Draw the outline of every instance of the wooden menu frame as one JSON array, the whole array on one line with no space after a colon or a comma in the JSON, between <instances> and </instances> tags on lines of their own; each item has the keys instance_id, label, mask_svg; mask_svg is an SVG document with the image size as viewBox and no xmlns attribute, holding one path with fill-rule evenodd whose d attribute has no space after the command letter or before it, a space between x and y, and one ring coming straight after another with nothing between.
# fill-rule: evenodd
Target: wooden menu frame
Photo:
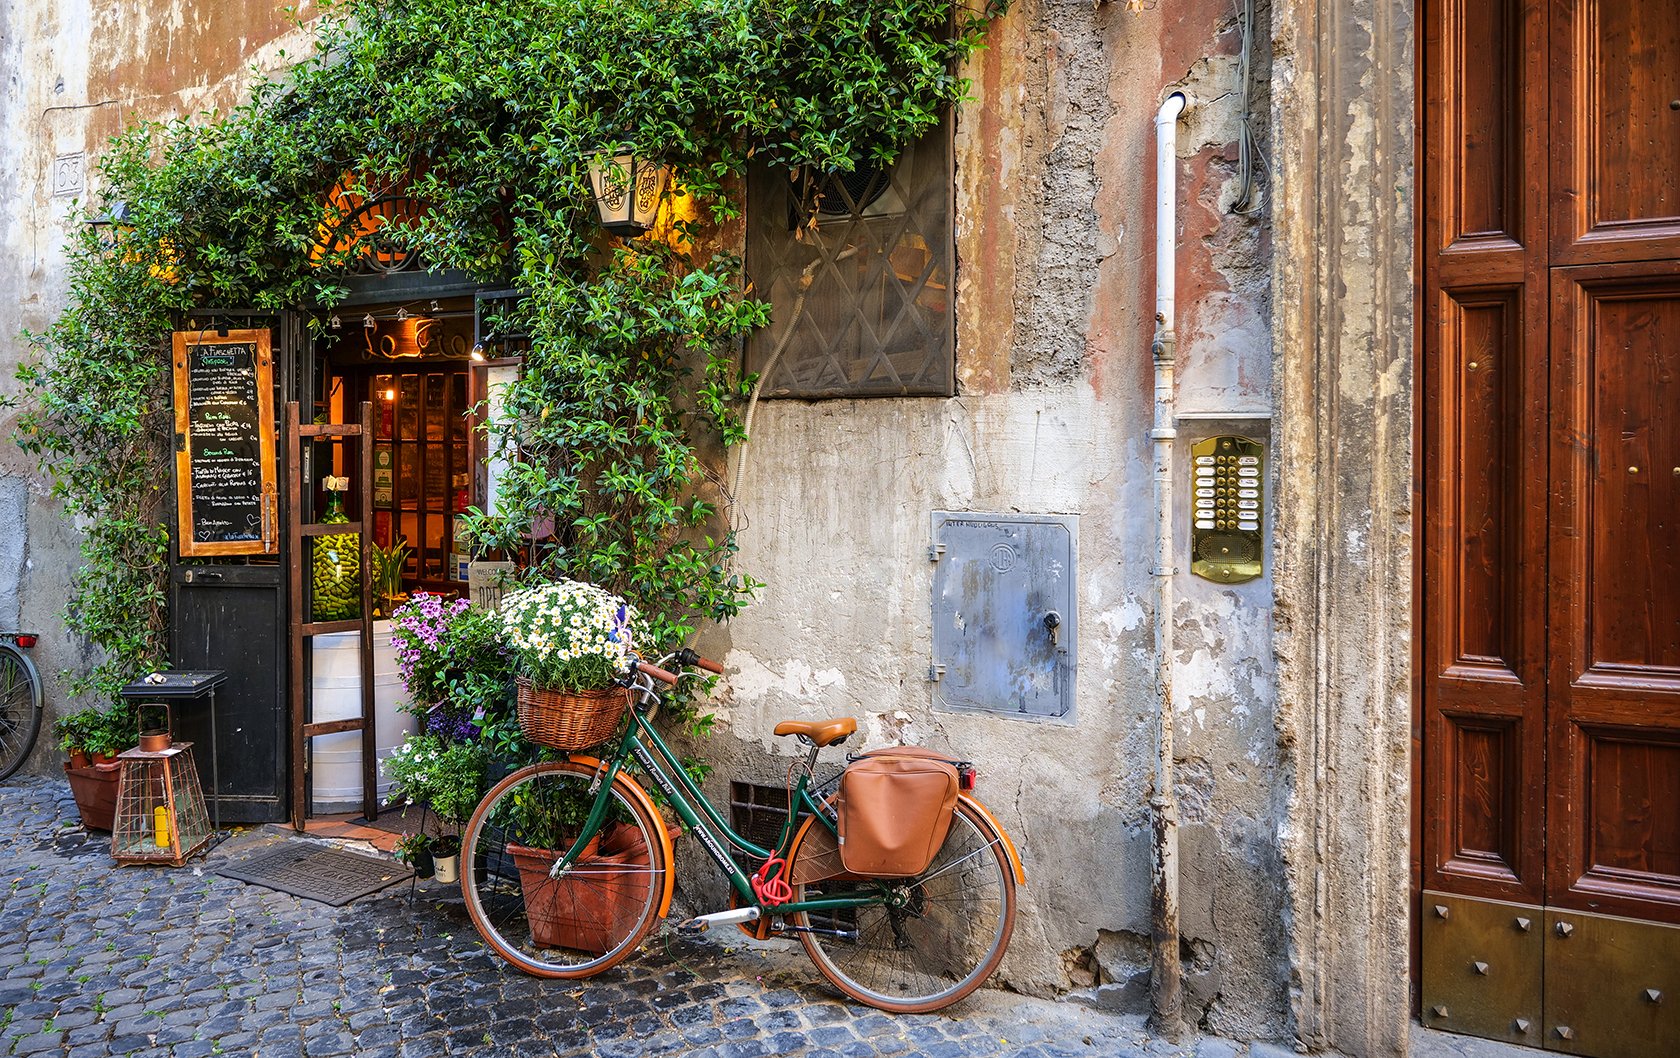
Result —
<instances>
[{"instance_id":1,"label":"wooden menu frame","mask_svg":"<svg viewBox=\"0 0 1680 1058\"><path fill-rule=\"evenodd\" d=\"M222 332L207 329L172 333L178 551L182 557L279 554L279 540L271 331L264 329L244 329ZM215 453L235 465L229 475L242 478L240 493L218 503L234 512L231 531L217 535L207 514L208 498L199 503L195 517L195 453L203 469L205 449L194 440L194 357L214 354L217 346L227 346L232 357L250 356L250 379L231 377L239 392L226 387L211 395L221 398L217 403L234 411L234 418L222 418L244 434L232 443L247 449L255 443L256 482L249 481L252 453L238 454L227 448ZM206 396L206 370L199 364L200 396ZM225 381L235 372L222 372Z\"/></svg>"}]
</instances>

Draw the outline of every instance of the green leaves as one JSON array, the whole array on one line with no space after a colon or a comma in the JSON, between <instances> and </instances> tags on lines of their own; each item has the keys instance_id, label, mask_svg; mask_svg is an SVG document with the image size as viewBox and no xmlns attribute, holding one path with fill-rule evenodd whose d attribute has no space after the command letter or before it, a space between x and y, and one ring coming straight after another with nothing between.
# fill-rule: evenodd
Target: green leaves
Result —
<instances>
[{"instance_id":1,"label":"green leaves","mask_svg":"<svg viewBox=\"0 0 1680 1058\"><path fill-rule=\"evenodd\" d=\"M690 256L723 222L740 216L747 158L826 172L892 158L967 90L955 71L999 9L941 0L338 0L325 4L315 47L280 78L256 83L247 102L230 112L135 126L114 139L101 162L105 201L128 204L128 226L113 249L83 230L72 251L70 308L36 342L39 358L19 371L28 392L17 441L44 462L68 511L88 525L68 619L103 658L76 688L105 695L166 657L164 481L170 431L164 338L179 315L204 307L329 308L345 296L342 276L356 248L330 244L328 194L349 173L360 190L404 187L427 211L381 233L422 253L427 263L530 292L517 327L533 337L522 378L506 390L512 469L502 479L495 517L473 512L475 546L532 556L531 576L589 579L637 600L661 643L685 639L698 621L727 619L760 585L730 570L734 539L703 534L716 504L721 450L744 439L737 415L754 381L737 370L740 341L769 320L769 306L747 295L739 258ZM680 238L615 245L598 230L581 158L604 144L628 144L671 165L698 212L675 226ZM527 535L551 523L557 535L533 548Z\"/></svg>"}]
</instances>

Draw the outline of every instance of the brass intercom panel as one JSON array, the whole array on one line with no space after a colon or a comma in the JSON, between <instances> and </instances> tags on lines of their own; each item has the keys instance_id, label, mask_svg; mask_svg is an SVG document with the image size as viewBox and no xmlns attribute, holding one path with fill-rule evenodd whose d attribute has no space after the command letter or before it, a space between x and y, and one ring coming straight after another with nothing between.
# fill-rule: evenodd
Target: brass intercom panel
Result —
<instances>
[{"instance_id":1,"label":"brass intercom panel","mask_svg":"<svg viewBox=\"0 0 1680 1058\"><path fill-rule=\"evenodd\" d=\"M1233 583L1255 579L1263 573L1264 471L1262 443L1239 436L1214 436L1192 445L1192 569L1196 576L1223 583Z\"/></svg>"}]
</instances>

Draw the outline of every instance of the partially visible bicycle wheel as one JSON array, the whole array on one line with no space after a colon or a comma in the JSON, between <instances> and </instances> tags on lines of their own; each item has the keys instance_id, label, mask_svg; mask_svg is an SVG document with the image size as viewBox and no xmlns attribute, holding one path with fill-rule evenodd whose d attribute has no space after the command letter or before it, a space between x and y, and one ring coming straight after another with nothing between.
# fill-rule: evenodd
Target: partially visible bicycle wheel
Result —
<instances>
[{"instance_id":1,"label":"partially visible bicycle wheel","mask_svg":"<svg viewBox=\"0 0 1680 1058\"><path fill-rule=\"evenodd\" d=\"M43 700L42 688L37 672L28 657L9 643L0 643L0 780L7 778L20 768L31 752L42 722Z\"/></svg>"},{"instance_id":2,"label":"partially visible bicycle wheel","mask_svg":"<svg viewBox=\"0 0 1680 1058\"><path fill-rule=\"evenodd\" d=\"M941 1009L969 995L989 977L1002 959L1013 929L1016 903L1015 880L1001 837L982 814L959 802L948 837L925 873L910 879L861 879L847 874L827 881L795 884L793 901L817 899L827 893L877 890L883 895L883 903L831 912L790 914L789 920L819 971L846 995L859 1002L894 1013L921 1013ZM830 857L832 841L795 851L790 873L793 878L808 877L800 862L804 855ZM810 869L810 874L830 874L833 867Z\"/></svg>"},{"instance_id":3,"label":"partially visible bicycle wheel","mask_svg":"<svg viewBox=\"0 0 1680 1058\"><path fill-rule=\"evenodd\" d=\"M611 967L635 950L657 917L667 871L660 824L631 791L631 780L621 775L611 787L607 818L597 838L565 875L551 878L551 869L570 846L593 801L594 768L573 762L554 762L525 767L502 780L481 800L463 836L461 882L467 910L476 928L493 949L516 966L539 977L584 978Z\"/></svg>"}]
</instances>

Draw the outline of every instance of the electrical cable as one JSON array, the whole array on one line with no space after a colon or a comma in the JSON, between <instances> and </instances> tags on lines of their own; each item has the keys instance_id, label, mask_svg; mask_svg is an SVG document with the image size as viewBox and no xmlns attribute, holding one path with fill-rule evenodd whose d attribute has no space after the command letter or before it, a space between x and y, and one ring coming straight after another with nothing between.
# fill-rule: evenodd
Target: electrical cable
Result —
<instances>
[{"instance_id":1,"label":"electrical cable","mask_svg":"<svg viewBox=\"0 0 1680 1058\"><path fill-rule=\"evenodd\" d=\"M736 520L740 483L744 469L745 447L750 442L753 418L763 387L790 341L802 314L814 274L821 261L820 257L807 265L801 275L800 291L783 334L759 374L749 398L742 422L743 439L737 443L731 457L731 470L726 490L726 523L731 533L737 529Z\"/></svg>"},{"instance_id":2,"label":"electrical cable","mask_svg":"<svg viewBox=\"0 0 1680 1058\"><path fill-rule=\"evenodd\" d=\"M1253 23L1255 14L1255 0L1242 0L1242 8L1238 13L1242 34L1238 75L1240 100L1238 140L1239 155L1238 164L1240 183L1237 195L1230 208L1230 212L1241 215L1252 215L1260 212L1263 206L1254 200L1256 187L1254 176L1255 156L1260 153L1253 128L1251 104L1252 90L1252 56L1254 45ZM1236 11L1236 0L1232 8Z\"/></svg>"}]
</instances>

